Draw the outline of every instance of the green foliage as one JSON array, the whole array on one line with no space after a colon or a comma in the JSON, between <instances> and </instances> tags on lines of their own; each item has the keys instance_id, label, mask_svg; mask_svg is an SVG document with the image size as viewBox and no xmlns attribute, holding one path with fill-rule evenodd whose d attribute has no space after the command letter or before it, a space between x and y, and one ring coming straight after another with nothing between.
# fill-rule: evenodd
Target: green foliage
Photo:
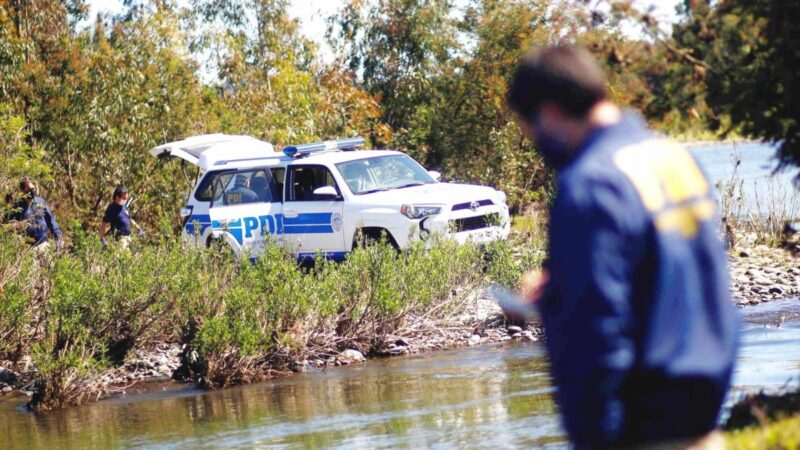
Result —
<instances>
[{"instance_id":1,"label":"green foliage","mask_svg":"<svg viewBox=\"0 0 800 450\"><path fill-rule=\"evenodd\" d=\"M50 168L44 161L45 155L41 148L28 143L29 135L28 125L24 119L18 115L14 114L13 109L10 104L0 103L0 175L0 192L8 192L15 188L20 177L25 176L31 176L38 180L48 181L51 177Z\"/></svg>"},{"instance_id":2,"label":"green foliage","mask_svg":"<svg viewBox=\"0 0 800 450\"><path fill-rule=\"evenodd\" d=\"M205 387L219 387L267 378L274 372L288 371L296 359L315 349L342 350L346 348L359 348L365 351L383 343L386 336L401 332L410 317L448 318L461 309L466 298L486 280L482 270L486 263L477 247L443 240L427 248L421 241L400 254L386 242L357 249L342 264L318 259L312 269L299 269L294 259L285 249L270 245L254 264L244 263L238 266L236 275L220 289L218 296L180 309L184 315L184 340L190 345L185 357L189 378L195 378ZM503 260L493 264L515 264L514 260ZM498 274L511 269L496 269Z\"/></svg>"},{"instance_id":3,"label":"green foliage","mask_svg":"<svg viewBox=\"0 0 800 450\"><path fill-rule=\"evenodd\" d=\"M505 107L505 89L518 58L533 45L551 42L563 31L561 22L570 12L550 12L545 2L531 0L519 1L477 0L458 5L448 2L402 0L389 2L350 1L330 25L329 35L342 61L359 74L361 85L380 99L383 121L391 131L390 135L374 136L379 144L400 148L430 167L438 168L447 179L492 185L507 192L512 205L520 206L529 203L528 192L548 185L549 175L530 143L524 140Z\"/></svg>"},{"instance_id":4,"label":"green foliage","mask_svg":"<svg viewBox=\"0 0 800 450\"><path fill-rule=\"evenodd\" d=\"M728 448L740 450L760 450L764 449L777 450L785 450L800 448L800 416L794 416L785 418L759 426L724 433Z\"/></svg>"},{"instance_id":5,"label":"green foliage","mask_svg":"<svg viewBox=\"0 0 800 450\"><path fill-rule=\"evenodd\" d=\"M16 235L4 230L0 232L0 296L0 359L17 359L25 353L30 343L37 324L36 318L40 315L38 306L33 299L40 286L37 279L34 275L37 270L37 264L28 252L21 250L27 245Z\"/></svg>"},{"instance_id":6,"label":"green foliage","mask_svg":"<svg viewBox=\"0 0 800 450\"><path fill-rule=\"evenodd\" d=\"M0 359L16 361L30 355L36 367L34 409L51 409L103 396L107 387L100 377L102 370L122 365L134 350L147 349L161 342L184 342L183 376L209 389L264 379L289 370L305 355L319 355L356 347L365 352L382 345L389 335L399 335L460 316L479 287L489 281L513 285L519 274L539 263L530 248L515 251L502 241L484 249L447 240L414 243L409 249L399 252L386 241L355 250L344 262L337 263L319 258L313 267L301 266L285 248L270 243L253 264L245 258L238 262L215 248L199 248L169 241L156 246L134 242L130 250L100 246L96 236L74 227L74 245L70 253L36 255L12 233L0 232Z\"/></svg>"},{"instance_id":7,"label":"green foliage","mask_svg":"<svg viewBox=\"0 0 800 450\"><path fill-rule=\"evenodd\" d=\"M744 134L779 143L782 163L800 163L800 113L797 100L800 96L800 90L796 76L798 69L796 24L800 18L800 5L796 2L781 3L764 0L751 1L738 0L723 2L709 6L711 2L696 2L687 10L690 14L688 21L681 28L684 46L692 50L695 56L704 62L706 67L707 103L719 114L730 115L732 126L739 127Z\"/></svg>"}]
</instances>

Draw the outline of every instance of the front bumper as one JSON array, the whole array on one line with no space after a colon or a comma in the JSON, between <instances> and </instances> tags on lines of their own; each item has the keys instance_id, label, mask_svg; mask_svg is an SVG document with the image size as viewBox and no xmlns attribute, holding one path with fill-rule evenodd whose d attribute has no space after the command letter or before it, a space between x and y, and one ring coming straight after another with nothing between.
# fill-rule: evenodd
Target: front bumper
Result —
<instances>
[{"instance_id":1,"label":"front bumper","mask_svg":"<svg viewBox=\"0 0 800 450\"><path fill-rule=\"evenodd\" d=\"M482 244L507 239L510 232L510 220L507 206L490 204L474 209L449 210L438 215L429 217L420 221L419 226L420 239L428 240L433 236L441 236L449 239L453 239L460 243L472 242Z\"/></svg>"}]
</instances>

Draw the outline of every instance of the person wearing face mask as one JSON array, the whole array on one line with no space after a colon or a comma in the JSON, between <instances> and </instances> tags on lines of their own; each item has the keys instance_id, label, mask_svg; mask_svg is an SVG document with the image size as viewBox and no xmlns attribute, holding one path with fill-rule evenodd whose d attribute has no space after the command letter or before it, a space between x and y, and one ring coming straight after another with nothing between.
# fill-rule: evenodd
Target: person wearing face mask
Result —
<instances>
[{"instance_id":1,"label":"person wearing face mask","mask_svg":"<svg viewBox=\"0 0 800 450\"><path fill-rule=\"evenodd\" d=\"M523 57L509 85L507 99L521 129L557 176L557 194L550 208L548 260L541 272L528 274L521 280L523 300L540 311L563 425L576 448L723 448L725 443L716 430L719 412L730 382L738 340L738 319L729 295L725 252L716 232L718 219L711 186L686 149L652 133L638 114L622 110L607 97L603 72L586 51L570 46L553 46L535 50Z\"/></svg>"},{"instance_id":2,"label":"person wearing face mask","mask_svg":"<svg viewBox=\"0 0 800 450\"><path fill-rule=\"evenodd\" d=\"M62 233L53 214L44 198L38 195L36 186L29 177L23 177L20 181L19 186L22 196L17 200L13 202L13 196L6 198L13 203L11 209L5 218L5 222L11 224L13 228L23 230L27 241L39 252L45 251L49 248L48 231L56 238L56 244L58 248L63 247Z\"/></svg>"},{"instance_id":3,"label":"person wearing face mask","mask_svg":"<svg viewBox=\"0 0 800 450\"><path fill-rule=\"evenodd\" d=\"M137 229L140 236L144 236L144 230L131 218L127 207L128 195L128 189L122 186L118 186L113 193L113 200L107 207L101 224L99 230L99 236L104 247L107 243L106 236L110 228L111 235L116 238L121 248L128 248L131 240L131 226Z\"/></svg>"}]
</instances>

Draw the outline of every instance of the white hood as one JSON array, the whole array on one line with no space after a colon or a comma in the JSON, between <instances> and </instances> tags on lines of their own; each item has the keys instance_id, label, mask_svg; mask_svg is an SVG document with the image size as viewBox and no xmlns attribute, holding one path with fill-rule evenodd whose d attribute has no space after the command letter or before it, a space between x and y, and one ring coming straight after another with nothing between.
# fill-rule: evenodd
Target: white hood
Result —
<instances>
[{"instance_id":1,"label":"white hood","mask_svg":"<svg viewBox=\"0 0 800 450\"><path fill-rule=\"evenodd\" d=\"M504 194L490 187L464 184L442 183L433 183L423 185L366 194L355 196L360 200L384 204L436 204L451 205L468 202L489 199L498 204L503 200Z\"/></svg>"}]
</instances>

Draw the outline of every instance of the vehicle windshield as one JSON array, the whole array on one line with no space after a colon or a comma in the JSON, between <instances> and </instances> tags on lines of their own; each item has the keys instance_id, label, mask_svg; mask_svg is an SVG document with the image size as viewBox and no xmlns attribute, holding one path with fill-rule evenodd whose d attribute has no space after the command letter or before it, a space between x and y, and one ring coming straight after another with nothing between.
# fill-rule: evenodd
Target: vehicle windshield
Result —
<instances>
[{"instance_id":1,"label":"vehicle windshield","mask_svg":"<svg viewBox=\"0 0 800 450\"><path fill-rule=\"evenodd\" d=\"M410 157L401 154L373 157L335 164L352 192L357 195L434 183L435 181L430 174Z\"/></svg>"}]
</instances>

